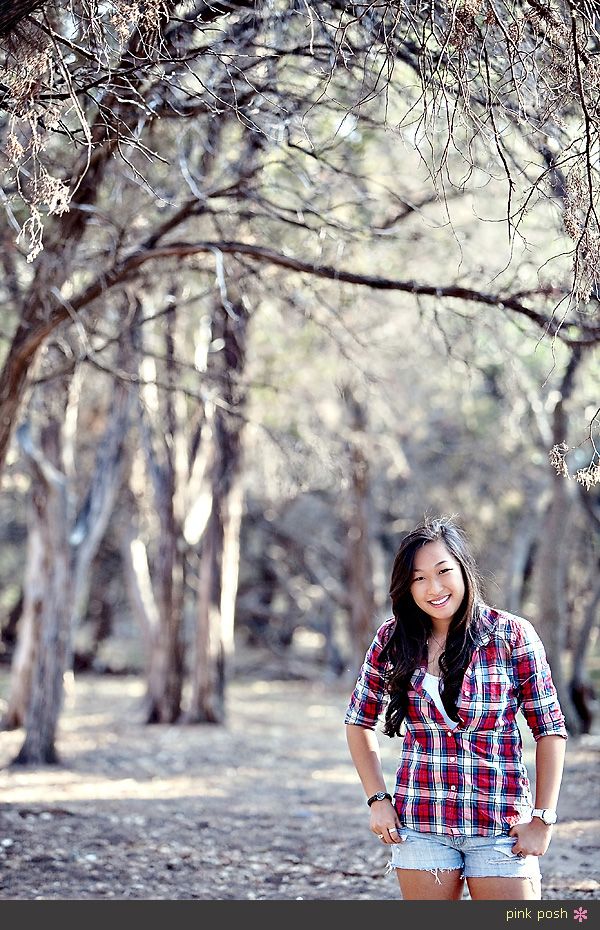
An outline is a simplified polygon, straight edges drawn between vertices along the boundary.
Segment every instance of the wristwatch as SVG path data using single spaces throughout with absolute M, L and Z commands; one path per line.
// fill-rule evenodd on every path
M 532 817 L 538 817 L 547 825 L 551 825 L 557 822 L 557 814 L 556 810 L 550 809 L 533 809 L 532 813 Z
M 389 792 L 383 791 L 379 791 L 367 799 L 367 804 L 370 808 L 373 802 L 388 799 L 392 802 L 392 797 Z

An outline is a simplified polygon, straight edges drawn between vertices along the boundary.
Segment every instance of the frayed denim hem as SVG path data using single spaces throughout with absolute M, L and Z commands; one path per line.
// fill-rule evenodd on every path
M 457 871 L 457 869 L 445 868 L 424 868 L 417 870 L 423 871 L 427 871 L 434 875 L 436 883 L 441 885 L 438 873 L 451 872 Z M 395 868 L 399 870 L 401 867 L 394 866 L 392 860 L 389 860 L 386 866 L 385 875 L 388 875 Z M 461 870 L 460 879 L 461 880 L 465 879 L 464 871 Z

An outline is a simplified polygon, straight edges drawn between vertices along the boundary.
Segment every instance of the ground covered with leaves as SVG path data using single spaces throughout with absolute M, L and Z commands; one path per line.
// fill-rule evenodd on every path
M 386 873 L 387 851 L 369 831 L 364 796 L 348 754 L 342 723 L 349 688 L 338 681 L 261 679 L 254 675 L 237 675 L 228 691 L 228 722 L 223 726 L 146 726 L 142 714 L 143 683 L 135 677 L 104 677 L 88 674 L 77 676 L 63 712 L 58 743 L 61 765 L 36 768 L 10 766 L 24 736 L 20 731 L 0 733 L 0 899 L 191 899 L 216 900 L 399 899 L 395 875 Z M 542 860 L 544 899 L 590 900 L 600 897 L 600 736 L 570 738 L 557 824 L 550 849 Z M 388 783 L 392 784 L 397 743 L 382 736 L 383 757 Z M 531 743 L 526 743 L 528 766 L 532 764 Z

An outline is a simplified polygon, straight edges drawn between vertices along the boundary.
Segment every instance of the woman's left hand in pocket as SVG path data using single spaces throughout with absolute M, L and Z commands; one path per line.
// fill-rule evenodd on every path
M 552 826 L 544 824 L 542 820 L 538 818 L 533 818 L 531 822 L 514 825 L 509 831 L 509 835 L 515 839 L 513 850 L 514 854 L 522 857 L 529 855 L 542 856 L 547 851 L 552 835 Z

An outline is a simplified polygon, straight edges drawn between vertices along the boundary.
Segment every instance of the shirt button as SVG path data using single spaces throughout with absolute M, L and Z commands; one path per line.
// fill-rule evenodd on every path
M 452 736 L 452 731 L 448 731 L 447 734 L 448 736 Z
M 453 763 L 456 762 L 456 757 L 450 757 L 449 761 Z
M 451 791 L 455 791 L 456 790 L 456 786 L 455 785 L 451 785 L 450 788 Z

